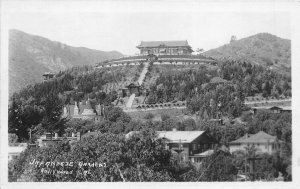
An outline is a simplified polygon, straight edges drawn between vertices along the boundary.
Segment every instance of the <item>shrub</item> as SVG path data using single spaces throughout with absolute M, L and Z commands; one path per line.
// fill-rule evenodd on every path
M 154 118 L 154 115 L 151 113 L 147 113 L 144 117 L 144 119 L 149 119 L 147 120 L 152 119 Z
M 9 133 L 8 136 L 8 140 L 9 146 L 15 146 L 18 140 L 18 136 L 17 135 L 13 133 Z
M 170 115 L 169 115 L 165 113 L 164 113 L 162 114 L 161 115 L 161 120 L 164 121 L 168 119 L 170 119 Z
M 265 63 L 269 66 L 272 66 L 274 64 L 272 60 L 270 58 L 266 57 L 262 57 L 261 59 L 265 62 L 267 62 Z

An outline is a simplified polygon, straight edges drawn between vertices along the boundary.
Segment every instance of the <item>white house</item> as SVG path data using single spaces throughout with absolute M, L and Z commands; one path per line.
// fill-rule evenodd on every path
M 247 134 L 240 138 L 236 140 L 229 143 L 230 152 L 232 153 L 232 152 L 240 150 L 245 150 L 245 147 L 249 147 L 253 145 L 255 146 L 257 154 L 258 153 L 267 153 L 271 154 L 276 151 L 280 150 L 281 145 L 282 141 L 277 138 L 276 136 L 272 136 L 262 131 L 259 132 L 255 134 Z
M 14 146 L 9 146 L 8 149 L 8 161 L 12 161 L 11 160 L 18 157 L 27 147 L 27 143 L 19 143 L 18 145 Z

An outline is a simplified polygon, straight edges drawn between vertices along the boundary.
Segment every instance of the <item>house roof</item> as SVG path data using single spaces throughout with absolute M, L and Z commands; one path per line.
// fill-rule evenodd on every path
M 43 75 L 43 76 L 54 75 L 56 74 L 49 72 L 45 72 Z
M 261 109 L 267 110 L 267 109 L 271 110 L 276 109 L 287 110 L 291 110 L 291 106 L 261 106 L 257 107 L 252 107 L 252 109 L 258 109 L 256 110 Z
M 127 88 L 130 87 L 140 87 L 139 83 L 137 82 L 133 82 L 126 86 Z
M 273 106 L 260 106 L 258 107 L 251 107 L 251 109 L 263 109 L 264 110 L 269 109 Z
M 194 155 L 194 156 L 201 157 L 206 157 L 212 155 L 214 152 L 214 150 L 207 150 L 207 151 L 200 153 Z
M 224 83 L 228 82 L 228 81 L 219 77 L 213 77 L 210 81 L 210 83 Z
M 291 106 L 285 106 L 280 108 L 282 108 L 282 110 L 290 110 L 291 111 L 292 110 Z
M 204 133 L 206 132 L 204 131 L 158 131 L 157 130 L 158 138 L 162 138 L 166 139 L 170 142 L 174 142 L 179 143 L 179 142 L 184 143 L 190 143 L 200 136 Z M 126 138 L 130 137 L 135 134 L 137 134 L 140 132 L 138 131 L 132 131 L 127 134 L 126 133 Z
M 187 40 L 183 41 L 142 41 L 140 45 L 138 46 L 137 47 L 137 48 L 148 47 L 154 47 L 163 46 L 174 47 L 183 46 L 190 47 L 187 41 Z
M 92 107 L 90 100 L 89 99 L 86 103 L 82 102 L 82 104 L 79 104 L 78 107 L 79 110 L 78 115 L 82 115 L 82 113 L 83 113 L 85 109 L 90 110 L 92 110 L 94 113 L 95 108 Z M 75 105 L 73 104 L 69 105 L 66 106 L 66 107 L 68 111 L 69 116 L 70 115 L 74 115 L 74 113 Z
M 270 108 L 268 108 L 272 110 L 275 109 L 282 109 L 282 108 L 277 106 L 273 106 Z
M 165 138 L 171 142 L 173 141 L 176 142 L 186 143 L 190 143 L 196 139 L 197 138 L 205 132 L 203 131 L 157 131 L 159 138 Z
M 11 154 L 18 154 L 24 151 L 27 147 L 28 146 L 9 146 L 8 149 L 8 153 Z
M 252 135 L 247 134 L 240 138 L 234 141 L 230 142 L 232 144 L 250 143 L 273 143 L 277 141 L 277 138 L 276 136 L 272 136 L 262 131 L 261 131 L 257 133 Z M 279 139 L 278 141 L 281 142 Z

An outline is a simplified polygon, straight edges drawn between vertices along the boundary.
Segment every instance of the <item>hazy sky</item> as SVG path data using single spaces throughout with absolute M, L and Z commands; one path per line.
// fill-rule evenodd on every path
M 116 50 L 126 54 L 134 54 L 139 52 L 136 48 L 140 41 L 157 40 L 187 40 L 193 49 L 200 48 L 207 50 L 214 48 L 229 42 L 231 36 L 236 35 L 238 39 L 242 38 L 263 32 L 267 32 L 283 38 L 291 39 L 290 13 L 279 10 L 275 11 L 271 9 L 267 10 L 263 10 L 247 9 L 246 4 L 240 7 L 222 10 L 222 6 L 210 5 L 206 8 L 202 6 L 197 9 L 193 5 L 189 12 L 189 6 L 183 7 L 177 5 L 173 8 L 167 4 L 161 5 L 163 8 L 151 9 L 145 5 L 137 11 L 137 8 L 131 6 L 140 6 L 133 4 L 122 6 L 117 6 L 98 4 L 87 4 L 80 1 L 76 1 L 75 5 L 59 4 L 55 1 L 50 4 L 47 0 L 46 3 L 34 4 L 26 4 L 25 8 L 11 5 L 7 15 L 8 28 L 21 30 L 28 33 L 38 35 L 73 46 L 81 46 L 94 49 L 107 51 Z

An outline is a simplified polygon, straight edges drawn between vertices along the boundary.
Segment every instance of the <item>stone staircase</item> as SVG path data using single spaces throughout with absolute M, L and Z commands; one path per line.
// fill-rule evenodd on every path
M 148 71 L 149 63 L 150 62 L 146 62 L 142 71 L 138 80 L 139 85 L 143 85 L 142 84 Z
M 135 94 L 132 94 L 129 98 L 126 105 L 126 108 L 131 108 L 134 100 L 135 98 Z
M 144 62 L 144 66 L 142 71 L 139 77 L 138 82 L 139 85 L 142 85 L 144 81 L 146 75 L 148 71 L 149 63 L 150 62 L 146 62 L 145 64 Z M 131 108 L 135 98 L 135 94 L 132 94 L 129 98 L 126 105 L 126 108 Z

